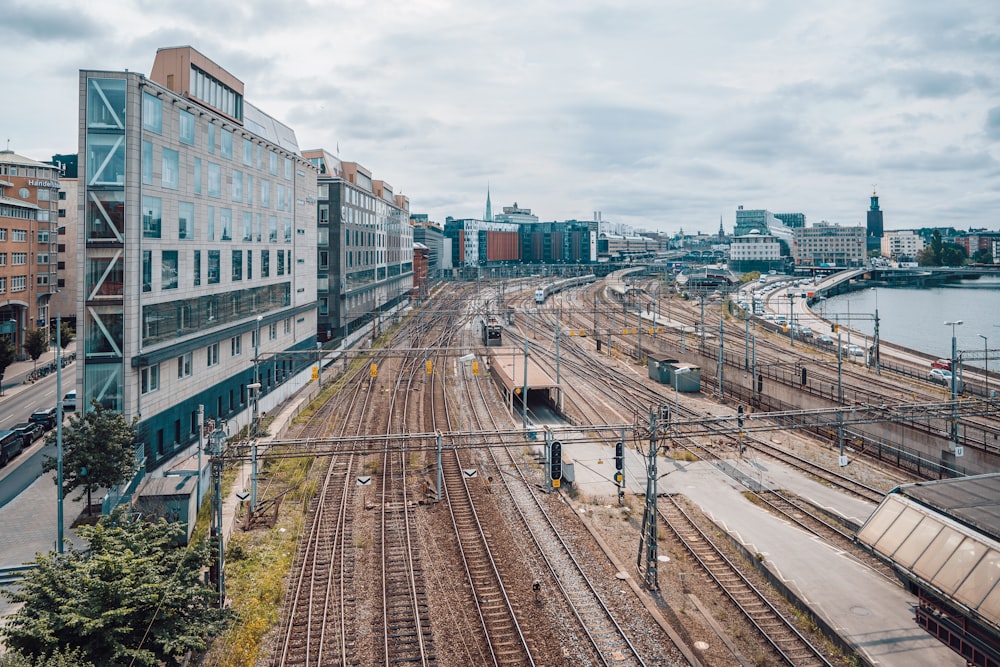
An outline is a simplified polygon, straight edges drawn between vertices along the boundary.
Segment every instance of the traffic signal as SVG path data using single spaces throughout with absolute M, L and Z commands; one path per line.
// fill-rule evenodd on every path
M 429 360 L 425 361 L 425 371 L 428 375 L 432 374 L 433 370 L 433 362 L 432 360 Z
M 836 323 L 831 323 L 831 333 L 837 333 L 838 331 L 838 324 Z
M 561 455 L 561 441 L 553 441 L 550 445 L 550 477 L 553 481 L 561 479 L 561 466 L 562 462 Z
M 782 325 L 782 329 L 783 333 L 787 333 L 788 331 L 788 325 L 789 324 L 785 323 Z
M 624 446 L 622 441 L 617 441 L 615 447 L 615 462 L 616 470 L 621 471 L 624 467 Z
M 472 374 L 474 375 L 478 375 L 479 373 L 479 362 L 477 361 L 473 361 L 471 366 Z
M 739 404 L 738 409 L 737 420 L 738 428 L 742 430 L 744 423 L 744 406 Z

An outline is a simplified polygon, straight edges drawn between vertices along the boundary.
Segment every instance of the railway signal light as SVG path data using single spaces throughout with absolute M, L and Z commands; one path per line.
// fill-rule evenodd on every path
M 376 378 L 378 369 L 376 363 L 372 363 L 370 366 L 370 377 L 372 378 Z
M 623 476 L 622 472 L 619 471 L 614 474 L 614 480 L 617 485 L 622 486 L 623 482 Z
M 429 360 L 425 361 L 425 371 L 428 375 L 432 374 L 433 370 L 433 362 L 432 360 Z
M 473 361 L 471 365 L 471 371 L 473 375 L 478 375 L 479 373 L 479 362 L 477 361 Z
M 837 333 L 838 331 L 838 324 L 836 323 L 831 323 L 831 333 Z
M 744 423 L 744 406 L 739 404 L 738 409 L 737 420 L 738 428 L 742 430 Z
M 615 462 L 616 470 L 621 471 L 624 467 L 624 446 L 622 441 L 617 441 L 615 447 Z
M 553 482 L 561 479 L 561 466 L 562 462 L 561 453 L 561 442 L 556 440 L 551 442 L 550 447 L 550 478 Z

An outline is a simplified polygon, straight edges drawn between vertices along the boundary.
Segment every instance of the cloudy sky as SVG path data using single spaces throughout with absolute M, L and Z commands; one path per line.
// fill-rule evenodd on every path
M 717 231 L 720 218 L 731 233 L 737 206 L 807 214 L 807 222 L 862 223 L 875 184 L 888 229 L 943 225 L 1000 229 L 1000 13 L 991 1 L 880 0 L 833 2 L 750 0 L 683 2 L 672 0 L 297 0 L 103 0 L 99 2 L 4 0 L 0 40 L 8 45 L 0 72 L 0 138 L 19 154 L 42 160 L 77 149 L 77 71 L 86 68 L 149 72 L 157 46 L 192 45 L 245 82 L 247 100 L 294 128 L 301 149 L 322 147 L 363 165 L 411 199 L 411 209 L 443 222 L 445 217 L 482 217 L 489 186 L 495 212 L 516 202 L 546 220 L 589 219 L 600 210 L 604 219 L 667 232 Z

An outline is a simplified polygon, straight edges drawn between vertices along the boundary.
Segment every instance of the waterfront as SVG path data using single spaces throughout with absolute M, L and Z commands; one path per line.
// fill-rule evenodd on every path
M 988 337 L 990 349 L 1000 349 L 1000 278 L 985 278 L 978 280 L 965 281 L 946 287 L 920 289 L 912 288 L 887 288 L 867 289 L 833 297 L 814 309 L 833 319 L 832 314 L 840 314 L 845 325 L 849 316 L 852 329 L 871 337 L 873 333 L 873 316 L 877 304 L 881 339 L 942 357 L 950 357 L 952 327 L 943 325 L 945 321 L 963 320 L 963 324 L 954 328 L 958 350 L 983 350 L 984 342 L 978 333 Z M 970 365 L 982 366 L 981 361 Z

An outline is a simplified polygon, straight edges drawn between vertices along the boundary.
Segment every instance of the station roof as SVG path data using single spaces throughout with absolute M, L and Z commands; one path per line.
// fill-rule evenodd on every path
M 859 531 L 857 539 L 894 564 L 901 573 L 924 588 L 952 602 L 995 630 L 1000 632 L 1000 473 L 920 483 L 900 486 L 887 496 Z
M 521 388 L 525 387 L 524 366 L 524 352 L 515 348 L 492 348 L 490 354 L 491 370 L 502 383 L 507 391 L 511 391 L 516 388 Z M 537 365 L 529 354 L 528 358 L 527 381 L 528 391 L 558 387 L 557 383 L 549 376 L 547 372 Z

